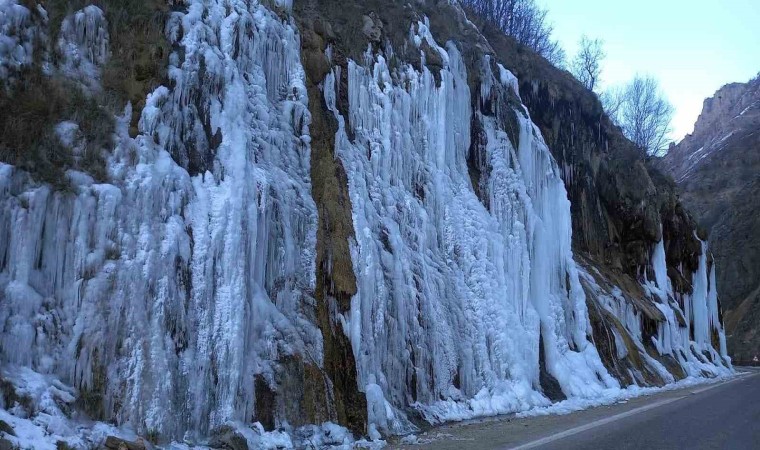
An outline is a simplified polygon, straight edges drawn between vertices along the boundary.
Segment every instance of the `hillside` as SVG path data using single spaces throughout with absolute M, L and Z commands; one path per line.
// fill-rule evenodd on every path
M 670 150 L 660 165 L 672 174 L 683 193 L 682 200 L 694 213 L 700 224 L 710 234 L 710 251 L 715 256 L 718 292 L 725 312 L 729 350 L 737 361 L 749 362 L 756 356 L 760 356 L 760 335 L 757 328 L 760 323 L 760 299 L 758 295 L 758 281 L 760 277 L 760 245 L 757 238 L 760 234 L 760 208 L 756 201 L 760 190 L 760 78 L 756 78 L 747 83 L 735 83 L 724 86 L 711 98 L 705 100 L 703 110 L 695 126 L 694 132 Z
M 330 446 L 404 435 L 435 423 L 531 410 L 565 400 L 574 405 L 599 404 L 689 377 L 712 377 L 730 374 L 712 261 L 673 185 L 607 119 L 597 98 L 570 76 L 449 1 L 215 0 L 96 2 L 67 9 L 59 2 L 0 0 L 2 101 L 20 117 L 35 117 L 36 129 L 5 118 L 0 169 L 0 423 L 24 432 L 2 438 L 24 446 L 33 435 L 52 449 L 60 442 L 77 449 L 146 438 L 154 443 L 229 448 Z M 142 46 L 127 46 L 157 32 L 162 38 Z

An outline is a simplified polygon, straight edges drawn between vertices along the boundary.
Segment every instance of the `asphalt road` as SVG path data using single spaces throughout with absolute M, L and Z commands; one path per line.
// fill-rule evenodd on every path
M 547 450 L 604 449 L 723 449 L 729 450 L 760 449 L 760 371 L 749 371 L 730 381 L 662 392 L 657 394 L 632 399 L 623 404 L 600 407 L 561 416 L 549 416 L 521 419 L 506 417 L 479 420 L 433 428 L 418 436 L 426 444 L 409 446 L 391 445 L 394 449 L 426 450 L 476 450 L 481 449 L 514 450 L 541 449 Z
M 684 397 L 588 430 L 541 445 L 533 447 L 548 450 L 595 449 L 728 449 L 732 450 L 749 449 L 760 449 L 760 377 L 756 374 L 700 393 L 688 395 Z

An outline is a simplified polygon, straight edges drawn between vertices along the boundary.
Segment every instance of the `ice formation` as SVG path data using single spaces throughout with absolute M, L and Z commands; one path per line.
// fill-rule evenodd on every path
M 100 70 L 110 56 L 108 26 L 106 19 L 102 10 L 96 6 L 90 5 L 65 18 L 61 25 L 60 35 L 57 44 L 57 49 L 62 58 L 60 66 L 65 75 L 73 79 L 82 81 L 88 84 L 90 88 L 97 88 L 97 83 L 100 77 Z
M 352 255 L 359 287 L 344 325 L 352 340 L 361 382 L 369 393 L 380 387 L 390 405 L 416 404 L 431 420 L 510 412 L 548 403 L 539 388 L 539 336 L 543 336 L 548 369 L 569 396 L 592 397 L 619 384 L 607 372 L 586 335 L 589 327 L 585 298 L 571 252 L 570 206 L 558 169 L 540 135 L 524 111 L 518 111 L 520 132 L 518 148 L 514 148 L 494 117 L 475 112 L 486 133 L 485 154 L 492 171 L 483 183 L 490 208 L 485 207 L 474 191 L 467 169 L 472 109 L 464 64 L 455 44 L 435 48 L 445 62 L 439 86 L 427 67 L 421 73 L 406 65 L 392 74 L 384 57 L 366 53 L 364 64 L 348 62 L 349 118 L 342 117 L 336 109 L 335 72 L 324 83 L 325 100 L 341 123 L 336 149 L 348 174 L 356 239 Z M 485 60 L 481 96 L 488 97 L 494 84 L 513 90 L 512 79 L 503 73 L 497 79 Z M 415 24 L 411 40 L 435 44 L 425 23 Z M 355 137 L 352 143 L 346 135 L 347 126 Z M 396 411 L 388 419 L 399 419 Z
M 506 112 L 502 103 L 473 112 L 465 67 L 455 43 L 438 46 L 424 21 L 412 26 L 410 42 L 430 44 L 444 62 L 439 82 L 427 67 L 419 71 L 408 65 L 391 68 L 385 58 L 368 50 L 362 62 L 348 62 L 348 112 L 344 118 L 336 105 L 341 67 L 336 67 L 323 84 L 325 100 L 340 124 L 335 148 L 348 174 L 356 239 L 351 255 L 359 287 L 344 325 L 352 341 L 362 387 L 367 393 L 371 419 L 385 431 L 405 431 L 407 425 L 397 407 L 414 404 L 430 422 L 518 411 L 548 403 L 539 386 L 539 344 L 542 337 L 548 372 L 558 381 L 564 393 L 574 399 L 602 398 L 621 388 L 605 368 L 591 342 L 585 294 L 571 249 L 570 204 L 556 164 L 523 105 Z M 679 359 L 691 375 L 728 373 L 722 362 L 727 352 L 717 353 L 705 340 L 709 327 L 698 321 L 681 328 L 671 312 L 660 326 L 660 335 L 678 334 L 685 356 Z M 494 103 L 492 96 L 517 94 L 517 81 L 511 73 L 486 56 L 481 68 L 480 104 Z M 627 324 L 643 356 L 665 381 L 675 381 L 666 368 L 643 348 L 640 316 L 633 305 L 621 298 L 608 306 Z M 699 287 L 707 262 L 703 253 L 694 294 L 683 299 L 699 318 L 709 308 L 710 328 L 721 334 L 714 283 L 711 292 Z M 473 113 L 485 136 L 480 150 L 490 170 L 480 181 L 480 200 L 472 185 L 467 165 Z M 673 296 L 661 242 L 653 258 L 660 294 Z M 517 118 L 519 134 L 515 148 L 501 124 L 512 113 Z M 699 327 L 695 353 L 691 351 L 690 328 Z M 705 362 L 701 351 L 713 351 L 713 361 Z
M 31 64 L 34 50 L 34 41 L 38 31 L 32 22 L 32 12 L 23 6 L 19 5 L 16 0 L 0 0 L 0 81 L 7 79 L 20 69 Z
M 703 242 L 698 269 L 693 275 L 693 291 L 690 295 L 673 294 L 671 281 L 668 277 L 665 265 L 665 255 L 663 242 L 659 241 L 655 247 L 652 262 L 656 277 L 656 290 L 649 282 L 647 287 L 660 300 L 656 305 L 669 320 L 659 324 L 656 345 L 659 353 L 675 356 L 690 375 L 698 375 L 703 372 L 710 373 L 720 372 L 722 360 L 729 361 L 726 350 L 725 335 L 722 324 L 719 319 L 719 309 L 714 264 L 710 265 L 708 271 L 708 244 Z M 676 316 L 682 317 L 686 326 L 680 326 Z
M 323 362 L 322 335 L 314 317 L 317 209 L 311 194 L 309 112 L 296 26 L 254 1 L 188 0 L 186 12 L 173 12 L 166 31 L 178 50 L 170 57 L 171 88 L 161 86 L 148 96 L 136 138 L 129 138 L 130 107 L 117 121 L 116 147 L 108 155 L 108 183 L 97 184 L 86 173 L 68 172 L 74 193 L 56 192 L 12 166 L 0 164 L 0 362 L 11 371 L 29 371 L 66 399 L 75 391 L 103 396 L 101 416 L 137 430 L 177 439 L 202 435 L 218 425 L 250 422 L 256 404 L 255 375 L 275 387 L 277 360 L 294 354 L 320 368 Z M 570 203 L 556 163 L 519 97 L 517 78 L 488 55 L 482 59 L 477 105 L 473 105 L 466 66 L 455 42 L 439 45 L 423 20 L 410 28 L 409 42 L 436 51 L 443 62 L 439 72 L 394 62 L 369 49 L 362 60 L 334 67 L 322 84 L 325 103 L 339 123 L 334 153 L 346 169 L 355 235 L 350 252 L 358 287 L 348 314 L 333 317 L 351 339 L 360 389 L 367 396 L 369 437 L 414 430 L 406 415 L 411 406 L 432 422 L 528 410 L 551 405 L 540 383 L 541 362 L 569 399 L 583 403 L 620 394 L 621 384 L 607 371 L 592 340 L 585 285 L 619 319 L 650 366 L 669 382 L 675 379 L 645 348 L 641 312 L 618 291 L 607 291 L 576 263 L 572 251 Z M 662 241 L 653 250 L 654 281 L 642 281 L 664 317 L 652 342 L 661 355 L 673 355 L 691 376 L 728 372 L 712 267 L 709 271 L 705 244 L 691 295 L 674 294 Z M 99 8 L 89 7 L 66 18 L 57 41 L 64 75 L 96 81 L 109 54 L 106 22 Z M 31 60 L 30 12 L 12 0 L 0 0 L 0 79 Z M 334 423 L 314 427 L 338 446 L 351 440 Z M 55 126 L 64 145 L 76 145 L 77 123 L 65 122 Z M 338 111 L 340 71 L 348 71 L 347 111 Z M 485 171 L 475 185 L 468 168 L 475 150 Z M 274 433 L 266 438 L 296 446 L 290 435 Z M 57 436 L 72 431 L 36 423 Z M 629 351 L 618 332 L 618 357 Z M 275 5 L 286 12 L 293 6 L 289 0 L 278 0 Z M 12 415 L 12 405 L 1 405 L 0 419 Z M 514 119 L 516 133 L 510 137 L 503 124 Z M 254 426 L 250 440 L 262 439 L 263 431 Z
M 714 264 L 708 269 L 708 245 L 702 241 L 698 269 L 692 276 L 692 294 L 674 293 L 672 281 L 667 273 L 666 256 L 662 239 L 653 248 L 651 262 L 655 280 L 651 281 L 644 279 L 643 287 L 665 319 L 657 324 L 657 336 L 652 336 L 652 343 L 660 354 L 674 357 L 689 376 L 700 376 L 705 374 L 720 375 L 730 371 L 730 359 L 727 354 L 723 326 L 719 319 L 719 309 Z M 626 322 L 629 332 L 641 330 L 640 317 Z M 642 341 L 640 332 L 637 340 Z
M 3 362 L 53 374 L 82 390 L 104 395 L 104 415 L 140 429 L 180 438 L 187 429 L 202 433 L 229 421 L 251 418 L 254 405 L 254 374 L 272 381 L 274 361 L 280 356 L 297 354 L 317 364 L 321 363 L 321 335 L 312 320 L 316 234 L 316 214 L 309 177 L 309 119 L 297 31 L 262 6 L 233 1 L 231 11 L 221 2 L 193 1 L 185 13 L 175 13 L 167 27 L 185 56 L 173 55 L 169 72 L 175 88 L 160 88 L 150 95 L 140 121 L 140 135 L 134 140 L 127 135 L 128 116 L 119 118 L 117 146 L 108 158 L 109 184 L 96 184 L 84 173 L 69 172 L 75 194 L 64 194 L 31 182 L 25 174 L 8 165 L 0 165 L 0 353 Z M 97 63 L 106 57 L 98 26 L 90 28 L 100 15 L 88 7 L 64 21 L 63 49 L 73 48 L 76 57 Z M 191 143 L 202 150 L 208 164 L 192 176 L 180 165 Z

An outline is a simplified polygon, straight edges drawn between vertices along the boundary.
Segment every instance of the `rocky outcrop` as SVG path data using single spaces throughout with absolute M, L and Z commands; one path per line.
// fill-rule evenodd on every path
M 760 180 L 757 175 L 760 171 L 760 76 L 747 83 L 733 83 L 723 87 L 712 97 L 705 100 L 702 112 L 695 125 L 694 132 L 686 137 L 677 145 L 671 147 L 659 165 L 670 173 L 679 185 L 682 201 L 695 214 L 701 228 L 709 233 L 711 250 L 717 265 L 717 287 L 725 312 L 729 351 L 738 362 L 750 362 L 760 354 L 760 270 L 760 190 Z
M 612 124 L 595 95 L 581 86 L 568 72 L 556 68 L 487 24 L 481 24 L 483 33 L 504 65 L 519 79 L 521 96 L 558 162 L 572 204 L 574 248 L 597 259 L 607 267 L 637 279 L 650 258 L 650 246 L 666 235 L 668 265 L 675 269 L 683 263 L 690 271 L 695 270 L 700 247 L 692 232 L 695 222 L 679 202 L 672 182 L 661 174 L 635 146 L 623 136 L 621 130 Z
M 113 436 L 108 436 L 105 441 L 103 445 L 103 450 L 146 450 L 146 446 L 141 439 L 136 442 L 129 441 L 124 439 Z
M 325 370 L 332 381 L 335 409 L 338 421 L 351 427 L 354 432 L 362 435 L 366 426 L 366 400 L 358 388 L 356 366 L 350 342 L 334 313 L 349 314 L 351 298 L 356 292 L 356 282 L 350 256 L 349 242 L 355 236 L 351 219 L 351 203 L 347 190 L 347 180 L 344 168 L 335 154 L 335 135 L 339 126 L 335 120 L 326 110 L 319 86 L 326 75 L 327 59 L 322 53 L 329 35 L 327 30 L 318 28 L 325 36 L 305 27 L 302 51 L 307 78 L 307 87 L 312 115 L 311 131 L 312 143 L 311 172 L 312 182 L 312 194 L 318 207 L 319 217 L 317 236 L 317 321 L 322 332 L 325 351 Z
M 662 355 L 650 342 L 666 318 L 640 283 L 655 278 L 652 256 L 655 243 L 664 242 L 665 270 L 673 285 L 670 301 L 684 309 L 684 299 L 692 294 L 703 248 L 696 230 L 696 223 L 678 200 L 674 183 L 657 168 L 606 117 L 596 96 L 586 90 L 568 73 L 555 68 L 531 51 L 475 17 L 466 18 L 460 9 L 444 1 L 419 2 L 415 5 L 378 0 L 358 3 L 324 0 L 296 2 L 294 12 L 303 31 L 305 68 L 311 79 L 318 80 L 327 74 L 331 65 L 341 67 L 336 107 L 348 121 L 349 60 L 366 62 L 369 54 L 392 55 L 387 61 L 392 68 L 401 68 L 405 62 L 435 72 L 441 68 L 441 58 L 425 43 L 418 49 L 409 42 L 409 27 L 416 21 L 424 20 L 437 42 L 455 42 L 466 64 L 473 109 L 495 116 L 515 146 L 520 142 L 516 117 L 503 113 L 521 102 L 508 89 L 481 102 L 483 84 L 482 60 L 487 54 L 517 76 L 519 83 L 515 87 L 559 164 L 572 206 L 573 247 L 577 255 L 590 262 L 587 270 L 594 275 L 581 281 L 588 284 L 589 309 L 596 340 L 618 335 L 611 346 L 599 349 L 608 368 L 626 383 L 664 384 L 669 377 L 681 378 L 687 375 L 672 356 Z M 622 295 L 642 317 L 642 324 L 643 344 L 636 344 L 627 327 L 601 306 L 598 297 L 620 288 Z M 490 169 L 480 151 L 484 132 L 473 117 L 472 140 L 468 162 L 473 188 L 487 207 L 490 198 L 483 194 L 482 181 Z M 556 391 L 550 376 L 541 370 L 541 383 L 545 393 Z M 320 100 L 309 103 L 313 116 L 320 116 L 326 106 Z M 667 367 L 670 375 L 664 375 L 653 367 L 652 358 Z M 691 319 L 678 312 L 676 318 L 682 327 Z M 640 373 L 640 379 L 631 380 L 629 373 Z M 617 355 L 628 354 L 621 362 Z

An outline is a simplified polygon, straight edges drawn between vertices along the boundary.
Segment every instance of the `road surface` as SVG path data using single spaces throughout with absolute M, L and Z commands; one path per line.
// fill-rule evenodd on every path
M 743 374 L 729 381 L 664 392 L 653 395 L 632 399 L 625 403 L 591 409 L 563 416 L 549 416 L 520 419 L 512 417 L 487 419 L 437 427 L 418 436 L 422 440 L 429 440 L 427 444 L 409 446 L 391 445 L 392 449 L 429 450 L 470 450 L 483 449 L 514 450 L 541 449 L 546 450 L 603 449 L 760 449 L 760 371 L 743 369 Z

